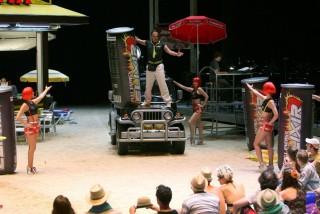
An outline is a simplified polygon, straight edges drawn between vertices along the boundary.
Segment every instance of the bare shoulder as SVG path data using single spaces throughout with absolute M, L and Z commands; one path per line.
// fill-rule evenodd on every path
M 203 91 L 205 90 L 201 87 L 198 87 L 198 90 Z
M 29 109 L 28 105 L 25 103 L 23 103 L 20 108 L 21 109 L 25 111 Z
M 245 188 L 244 187 L 243 183 L 237 183 L 237 186 L 240 188 L 242 188 L 240 189 L 244 191 Z
M 207 192 L 213 193 L 211 194 L 216 194 L 216 195 L 220 193 L 221 193 L 221 189 L 219 187 L 215 187 L 210 185 L 210 187 L 209 185 L 206 189 Z
M 289 187 L 290 188 L 287 188 L 279 193 L 283 200 L 292 200 L 296 198 L 297 194 L 297 190 L 293 188 Z
M 271 98 L 267 104 L 269 106 L 270 104 L 271 107 L 275 106 L 275 101 L 272 99 Z
M 229 189 L 228 185 L 225 184 L 221 186 L 218 188 L 222 191 L 220 192 L 225 192 L 229 190 Z
M 198 87 L 198 92 L 202 94 L 206 93 L 205 92 L 203 88 L 202 87 Z
M 273 100 L 272 97 L 269 101 L 269 103 L 271 103 L 275 104 L 274 98 Z

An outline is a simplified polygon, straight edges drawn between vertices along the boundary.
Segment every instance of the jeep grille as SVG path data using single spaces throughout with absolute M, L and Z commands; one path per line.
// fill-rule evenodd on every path
M 143 112 L 143 119 L 146 120 L 160 120 L 162 119 L 162 115 L 161 112 L 157 111 L 151 111 L 149 112 Z
M 169 113 L 172 115 L 173 115 L 172 111 L 171 111 L 167 109 L 149 109 L 141 108 L 143 109 L 138 109 L 134 110 L 131 114 L 131 118 L 134 122 L 139 123 L 146 120 L 150 121 L 157 120 L 165 120 L 164 114 Z M 138 113 L 140 114 L 140 118 L 136 120 L 133 119 L 132 115 L 136 113 Z

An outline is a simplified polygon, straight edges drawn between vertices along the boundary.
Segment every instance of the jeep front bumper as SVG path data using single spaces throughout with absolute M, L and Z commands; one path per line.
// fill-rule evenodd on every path
M 177 124 L 182 124 L 183 121 L 185 121 L 185 118 L 177 120 L 174 120 L 168 123 L 166 120 L 145 120 L 140 123 L 139 126 L 134 127 L 130 127 L 126 130 L 122 131 L 118 142 L 158 142 L 179 141 L 187 141 L 186 135 L 184 130 L 182 130 L 178 127 L 172 127 L 172 125 Z M 118 119 L 119 124 L 128 124 L 128 121 Z M 146 125 L 151 125 L 151 129 L 146 129 Z M 155 124 L 159 127 L 157 128 L 153 125 Z

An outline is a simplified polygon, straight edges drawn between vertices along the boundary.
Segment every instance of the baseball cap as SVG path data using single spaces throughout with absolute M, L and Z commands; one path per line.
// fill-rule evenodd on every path
M 316 138 L 307 138 L 305 139 L 306 143 L 311 144 L 316 148 L 319 148 L 320 144 L 319 140 Z

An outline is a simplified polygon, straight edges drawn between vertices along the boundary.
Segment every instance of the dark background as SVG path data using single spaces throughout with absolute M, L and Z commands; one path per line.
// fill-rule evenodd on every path
M 204 15 L 226 23 L 228 38 L 215 44 L 200 45 L 200 68 L 209 65 L 214 51 L 221 51 L 223 55 L 222 66 L 237 65 L 240 61 L 241 67 L 254 62 L 257 66 L 257 74 L 261 71 L 280 87 L 280 83 L 314 83 L 318 92 L 320 65 L 319 40 L 320 22 L 319 3 L 315 1 L 270 1 L 244 0 L 240 1 L 222 0 L 198 0 L 198 15 Z M 90 25 L 64 26 L 54 33 L 57 38 L 49 43 L 49 68 L 59 70 L 70 77 L 70 83 L 54 83 L 51 93 L 58 102 L 58 106 L 75 105 L 89 105 L 109 102 L 107 98 L 107 91 L 111 89 L 106 41 L 106 30 L 117 27 L 134 27 L 136 35 L 143 39 L 149 39 L 149 12 L 147 0 L 92 0 L 88 1 L 70 0 L 55 0 L 54 4 L 89 16 Z M 36 89 L 36 83 L 20 83 L 19 79 L 21 75 L 36 68 L 36 48 L 27 51 L 11 52 L 0 52 L 0 78 L 4 77 L 17 86 L 20 92 L 27 84 Z M 182 18 L 189 16 L 189 0 L 159 0 L 160 10 L 160 22 L 169 24 Z M 165 56 L 165 68 L 168 75 L 175 79 L 179 79 L 182 83 L 189 84 L 188 76 L 190 75 L 189 60 L 189 50 L 182 50 L 186 54 L 181 58 Z M 145 48 L 141 46 L 142 54 L 145 55 Z

